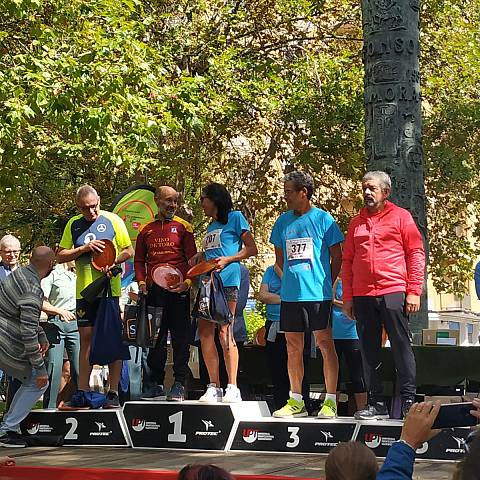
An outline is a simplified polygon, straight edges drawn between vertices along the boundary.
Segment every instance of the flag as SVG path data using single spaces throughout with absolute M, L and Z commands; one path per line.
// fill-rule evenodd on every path
M 158 212 L 158 209 L 154 199 L 155 193 L 155 187 L 148 185 L 143 184 L 130 187 L 116 197 L 113 202 L 110 210 L 115 213 L 123 220 L 125 224 L 134 248 L 138 234 L 143 228 L 147 224 L 154 220 Z M 126 286 L 132 282 L 134 277 L 134 267 L 133 258 L 123 264 L 122 287 Z

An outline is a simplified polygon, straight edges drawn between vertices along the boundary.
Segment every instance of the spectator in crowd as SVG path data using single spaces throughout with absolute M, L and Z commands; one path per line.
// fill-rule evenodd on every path
M 178 480 L 234 480 L 234 477 L 230 473 L 223 469 L 217 466 L 213 465 L 189 464 L 181 469 L 178 475 Z
M 289 398 L 289 390 L 290 384 L 288 374 L 288 361 L 286 341 L 284 333 L 280 331 L 280 308 L 281 300 L 280 296 L 281 282 L 280 275 L 283 273 L 273 265 L 268 267 L 264 273 L 258 295 L 258 299 L 266 305 L 265 342 L 265 349 L 269 368 L 273 386 L 273 398 L 275 410 L 278 410 L 286 404 Z M 302 381 L 302 395 L 308 411 L 309 405 L 309 388 L 307 371 L 310 355 L 310 348 L 304 348 L 303 363 L 304 361 L 304 377 Z M 305 342 L 308 347 L 312 347 L 308 337 Z M 310 336 L 309 332 L 305 335 Z
M 67 355 L 68 368 L 72 381 L 76 384 L 78 380 L 79 366 L 80 339 L 75 312 L 76 308 L 76 299 L 75 295 L 76 285 L 75 263 L 71 261 L 60 265 L 56 265 L 50 275 L 43 279 L 41 284 L 45 299 L 42 310 L 48 314 L 48 322 L 44 327 L 50 346 L 45 356 L 45 362 L 49 379 L 49 386 L 43 396 L 43 408 L 57 408 L 57 396 L 61 389 L 62 375 L 64 368 L 64 351 Z
M 336 394 L 338 377 L 338 361 L 332 335 L 331 322 L 332 286 L 340 270 L 343 235 L 333 217 L 325 211 L 312 205 L 314 186 L 313 177 L 303 172 L 291 172 L 284 177 L 284 196 L 289 210 L 281 215 L 274 224 L 270 239 L 275 248 L 277 268 L 283 272 L 280 294 L 281 298 L 280 327 L 285 333 L 288 355 L 288 370 L 291 394 L 285 406 L 273 413 L 274 417 L 302 417 L 308 415 L 302 393 L 302 381 L 304 377 L 303 357 L 305 332 L 312 332 L 323 357 L 323 370 L 326 388 L 326 397 L 318 414 L 319 418 L 335 418 L 337 414 Z
M 156 219 L 145 226 L 139 234 L 136 241 L 134 267 L 135 265 L 135 277 L 138 283 L 140 292 L 147 295 L 147 303 L 152 306 L 163 307 L 163 315 L 159 336 L 155 347 L 150 349 L 147 358 L 152 380 L 157 385 L 142 397 L 148 400 L 184 401 L 185 396 L 185 384 L 188 374 L 189 346 L 191 338 L 190 313 L 190 294 L 191 280 L 186 278 L 189 260 L 197 253 L 192 226 L 186 221 L 176 215 L 179 193 L 170 186 L 162 186 L 157 189 L 155 200 L 158 207 L 158 214 Z M 183 278 L 167 289 L 154 283 L 152 273 L 157 266 L 168 264 L 180 270 Z M 167 357 L 166 345 L 168 332 L 170 332 L 173 354 L 174 383 L 167 394 L 164 389 L 165 368 Z
M 391 446 L 385 459 L 384 463 L 377 476 L 377 480 L 406 480 L 412 478 L 415 460 L 416 450 L 422 447 L 423 443 L 428 441 L 434 436 L 439 433 L 439 430 L 432 430 L 432 426 L 438 414 L 440 407 L 440 403 L 426 402 L 412 404 L 407 414 L 405 422 L 402 428 L 400 439 Z
M 207 228 L 207 232 L 202 243 L 203 251 L 189 261 L 193 265 L 205 259 L 210 260 L 216 260 L 216 267 L 220 277 L 231 314 L 235 317 L 241 280 L 240 261 L 256 255 L 258 251 L 248 223 L 241 212 L 233 210 L 233 203 L 230 195 L 225 186 L 217 183 L 211 183 L 202 190 L 200 199 L 204 214 L 212 219 Z M 199 319 L 198 326 L 203 356 L 209 375 L 210 382 L 207 387 L 206 391 L 199 400 L 203 402 L 219 402 L 234 403 L 242 400 L 240 391 L 237 385 L 238 359 L 238 349 L 233 337 L 230 332 L 231 325 L 222 325 L 218 327 L 228 378 L 228 384 L 224 394 L 220 386 L 218 353 L 215 344 L 215 336 L 216 324 L 203 319 Z
M 0 283 L 8 277 L 19 265 L 19 261 L 21 250 L 21 244 L 18 238 L 12 235 L 8 234 L 0 238 Z M 15 393 L 22 383 L 12 377 L 8 377 L 8 379 L 5 410 L 8 411 L 11 402 Z M 3 377 L 4 372 L 1 372 Z
M 0 256 L 1 260 L 0 265 L 0 282 L 6 279 L 6 277 L 12 273 L 18 266 L 19 258 L 21 251 L 21 246 L 20 242 L 17 238 L 12 235 L 4 235 L 0 240 Z
M 342 442 L 330 451 L 325 463 L 325 480 L 375 480 L 379 469 L 376 457 L 372 450 L 368 448 L 365 444 L 358 442 Z
M 414 400 L 416 389 L 416 367 L 409 327 L 409 314 L 418 312 L 425 274 L 425 255 L 422 237 L 410 213 L 387 200 L 391 193 L 391 179 L 385 172 L 373 171 L 365 174 L 362 181 L 362 187 L 365 206 L 350 223 L 344 245 L 342 269 L 343 291 L 343 310 L 346 316 L 357 320 L 357 329 L 362 347 L 363 364 L 368 395 L 368 407 L 355 413 L 357 419 L 366 420 L 388 417 L 388 411 L 384 401 L 381 367 L 382 324 L 388 334 L 394 359 L 402 401 L 402 413 L 404 417 Z
M 465 444 L 466 455 L 457 465 L 456 471 L 454 473 L 452 480 L 480 480 L 480 435 L 477 430 L 472 432 L 467 438 Z M 477 411 L 478 416 L 480 419 L 480 411 Z
M 439 411 L 440 405 L 429 402 L 412 405 L 402 429 L 400 439 L 390 447 L 382 467 L 379 472 L 377 463 L 374 453 L 364 445 L 358 442 L 351 442 L 341 443 L 331 450 L 327 458 L 325 466 L 326 480 L 412 480 L 416 450 L 438 433 L 438 430 L 430 430 Z
M 54 266 L 55 254 L 49 247 L 41 246 L 33 250 L 29 265 L 17 269 L 0 284 L 0 367 L 8 374 L 20 381 L 21 385 L 15 394 L 9 410 L 5 415 L 0 426 L 0 446 L 7 447 L 26 447 L 25 440 L 18 434 L 20 424 L 27 416 L 32 408 L 48 386 L 48 377 L 43 357 L 49 347 L 45 334 L 39 325 L 43 296 L 40 280 L 49 275 Z
M 76 204 L 80 214 L 73 217 L 69 220 L 64 230 L 57 255 L 57 262 L 62 263 L 75 261 L 77 278 L 76 283 L 76 311 L 80 337 L 80 356 L 78 390 L 68 403 L 68 407 L 79 408 L 89 405 L 84 393 L 90 390 L 89 380 L 92 369 L 89 358 L 93 329 L 101 299 L 100 296 L 91 304 L 81 296 L 81 292 L 88 286 L 107 272 L 96 270 L 91 263 L 91 254 L 96 253 L 102 253 L 105 247 L 103 240 L 109 240 L 114 243 L 116 252 L 115 265 L 120 265 L 131 257 L 134 252 L 128 232 L 122 219 L 116 214 L 102 210 L 100 206 L 100 198 L 94 187 L 85 184 L 76 191 Z M 118 389 L 122 366 L 122 360 L 117 360 L 109 364 L 109 378 L 110 388 L 103 408 L 120 408 Z M 119 275 L 110 278 L 111 297 L 118 300 L 121 292 L 121 280 Z
M 342 282 L 339 274 L 339 276 L 333 286 L 334 297 L 332 308 L 332 313 L 333 335 L 335 347 L 339 361 L 343 356 L 347 364 L 350 379 L 353 389 L 357 411 L 365 409 L 367 401 L 367 397 L 362 365 L 362 359 L 356 326 L 356 322 L 344 315 L 342 311 L 343 302 L 342 299 Z

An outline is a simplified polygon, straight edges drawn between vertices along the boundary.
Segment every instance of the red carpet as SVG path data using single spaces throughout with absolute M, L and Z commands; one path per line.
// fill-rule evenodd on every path
M 107 469 L 83 468 L 43 467 L 11 466 L 0 466 L 0 480 L 140 480 L 176 480 L 178 472 L 153 470 Z M 293 477 L 265 475 L 235 475 L 236 480 L 292 480 Z M 295 480 L 308 480 L 296 477 Z

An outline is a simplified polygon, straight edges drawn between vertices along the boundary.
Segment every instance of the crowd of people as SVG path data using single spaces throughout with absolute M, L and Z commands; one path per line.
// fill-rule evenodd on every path
M 210 183 L 201 191 L 200 202 L 209 223 L 203 240 L 197 238 L 191 224 L 176 215 L 180 195 L 170 186 L 160 186 L 154 194 L 159 215 L 140 230 L 134 248 L 122 218 L 101 208 L 100 197 L 91 185 L 79 187 L 75 200 L 79 213 L 68 221 L 56 251 L 44 246 L 34 248 L 29 265 L 18 268 L 20 241 L 9 234 L 0 239 L 0 366 L 12 385 L 8 410 L 0 426 L 0 446 L 26 446 L 18 426 L 42 395 L 44 408 L 55 408 L 60 400 L 59 393 L 70 378 L 77 390 L 61 405 L 72 410 L 92 406 L 90 381 L 93 351 L 98 355 L 95 339 L 95 324 L 103 320 L 105 296 L 121 312 L 120 304 L 135 302 L 142 296 L 148 306 L 161 308 L 163 312 L 157 343 L 129 360 L 130 390 L 135 399 L 181 401 L 188 395 L 185 388 L 189 373 L 190 344 L 198 343 L 200 355 L 200 371 L 205 387 L 199 402 L 242 402 L 242 395 L 237 380 L 239 353 L 246 338 L 243 314 L 250 286 L 248 270 L 241 262 L 259 253 L 247 219 L 234 208 L 230 193 L 220 183 Z M 336 417 L 340 357 L 345 356 L 355 398 L 357 419 L 366 420 L 388 417 L 389 413 L 382 390 L 381 363 L 382 330 L 387 332 L 393 354 L 402 403 L 402 417 L 406 417 L 416 399 L 415 362 L 409 330 L 409 315 L 419 310 L 425 270 L 425 252 L 422 237 L 410 213 L 388 200 L 392 187 L 388 174 L 373 170 L 362 178 L 364 207 L 351 221 L 345 237 L 332 215 L 313 204 L 314 184 L 311 176 L 303 172 L 291 172 L 284 177 L 284 197 L 288 208 L 274 223 L 270 237 L 276 261 L 265 271 L 257 297 L 268 306 L 265 333 L 266 352 L 274 389 L 274 417 L 291 418 L 310 415 L 308 362 L 316 346 L 322 356 L 326 394 L 317 417 L 330 419 Z M 225 302 L 225 310 L 207 318 L 191 307 L 193 279 L 186 276 L 189 268 L 210 261 L 215 271 L 208 277 Z M 102 403 L 103 408 L 119 408 L 122 362 L 128 358 L 122 348 L 113 346 L 108 355 L 109 388 Z M 133 257 L 136 282 L 122 291 L 121 276 L 114 269 Z M 161 286 L 155 279 L 156 269 L 167 264 L 179 272 L 174 282 Z M 115 249 L 114 263 L 99 268 L 92 264 L 92 257 L 103 254 L 110 241 Z M 174 381 L 168 391 L 164 388 L 168 337 L 172 346 Z M 106 287 L 93 299 L 85 297 L 85 290 L 104 278 Z M 42 310 L 49 320 L 39 325 Z M 118 340 L 114 334 L 105 341 L 113 343 Z

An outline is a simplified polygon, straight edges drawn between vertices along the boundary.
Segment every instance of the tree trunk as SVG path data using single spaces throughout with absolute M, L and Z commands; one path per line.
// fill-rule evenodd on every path
M 398 205 L 409 210 L 414 218 L 423 237 L 425 247 L 428 254 L 425 201 L 423 159 L 419 58 L 419 0 L 362 0 L 364 43 L 363 55 L 365 71 L 364 86 L 365 116 L 365 151 L 368 170 L 381 170 L 387 172 L 392 177 L 392 201 Z M 422 308 L 419 314 L 412 317 L 411 327 L 415 334 L 421 333 L 422 328 L 428 328 L 427 305 L 426 293 L 422 298 Z

